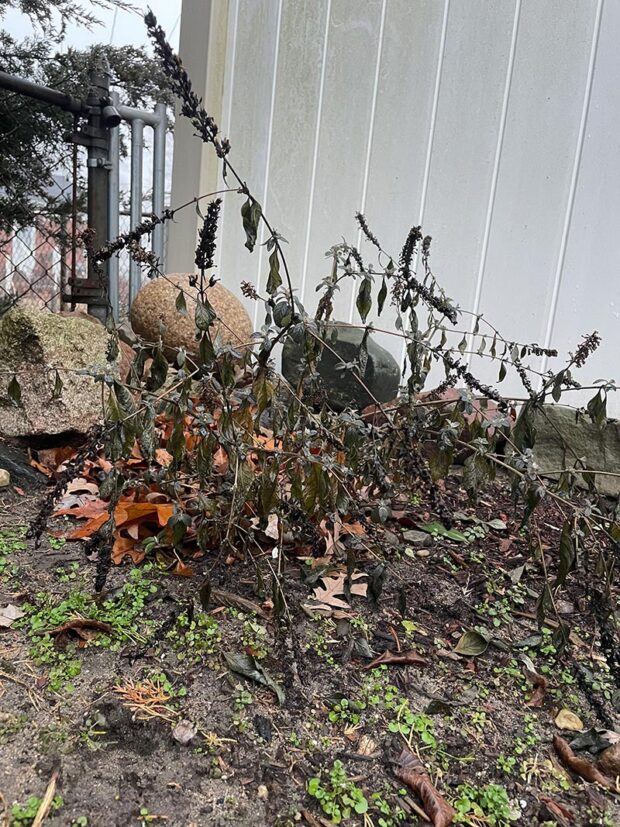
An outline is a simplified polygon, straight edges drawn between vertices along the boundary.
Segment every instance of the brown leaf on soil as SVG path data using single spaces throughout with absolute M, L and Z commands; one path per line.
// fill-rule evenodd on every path
M 329 606 L 341 609 L 350 609 L 349 605 L 344 599 L 344 591 L 346 574 L 343 572 L 335 576 L 323 576 L 321 579 L 324 585 L 316 588 L 313 593 L 314 598 L 321 603 Z M 354 582 L 364 575 L 360 572 L 351 574 L 351 593 L 360 596 L 365 596 L 367 592 L 367 583 Z
M 69 506 L 61 508 L 55 511 L 51 516 L 55 517 L 67 515 L 77 518 L 84 518 L 91 519 L 105 512 L 107 513 L 108 503 L 98 498 L 88 500 L 81 505 L 74 507 Z
M 540 708 L 543 706 L 548 682 L 545 677 L 537 673 L 530 673 L 527 674 L 528 680 L 530 680 L 534 687 L 534 690 L 526 705 L 527 706 L 533 708 Z
M 572 750 L 567 741 L 558 735 L 554 735 L 553 744 L 557 754 L 564 766 L 583 779 L 589 782 L 598 784 L 608 789 L 613 786 L 610 780 L 585 759 L 578 756 Z
M 129 556 L 135 564 L 139 564 L 144 559 L 145 555 L 144 551 L 135 548 L 136 542 L 134 538 L 121 536 L 120 532 L 114 532 L 114 541 L 111 558 L 115 565 L 119 565 L 126 556 Z
M 73 632 L 83 640 L 89 640 L 92 636 L 87 632 L 100 631 L 109 634 L 113 634 L 113 628 L 110 624 L 97 620 L 85 618 L 75 618 L 49 631 L 50 636 L 57 638 L 57 641 L 68 635 L 69 632 Z
M 236 608 L 244 612 L 250 613 L 254 613 L 258 616 L 264 619 L 269 619 L 270 616 L 261 606 L 254 602 L 233 593 L 221 590 L 213 589 L 210 596 L 212 603 L 220 603 L 226 606 Z
M 404 749 L 398 760 L 399 765 L 394 770 L 396 777 L 412 789 L 422 801 L 425 811 L 431 820 L 433 827 L 447 827 L 453 822 L 456 812 L 441 795 L 433 784 L 422 762 L 409 749 Z
M 412 650 L 396 653 L 386 650 L 378 657 L 366 666 L 365 669 L 372 669 L 381 664 L 394 665 L 412 665 L 425 666 L 428 662 L 416 652 Z
M 546 795 L 540 795 L 539 799 L 548 813 L 557 823 L 561 827 L 566 827 L 574 822 L 574 816 L 570 810 L 560 803 L 555 801 Z
M 89 538 L 104 524 L 109 517 L 107 509 L 105 511 L 88 520 L 88 522 L 76 529 L 67 536 L 67 539 L 74 540 Z

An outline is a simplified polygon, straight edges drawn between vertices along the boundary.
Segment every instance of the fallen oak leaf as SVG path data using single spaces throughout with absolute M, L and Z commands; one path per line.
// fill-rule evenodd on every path
M 422 762 L 408 749 L 404 749 L 398 759 L 398 765 L 394 771 L 396 777 L 408 786 L 418 795 L 422 802 L 426 813 L 431 820 L 433 827 L 448 827 L 454 820 L 456 812 L 441 795 L 433 784 Z
M 118 503 L 114 513 L 115 525 L 119 527 L 131 521 L 138 520 L 142 520 L 153 517 L 158 522 L 161 527 L 164 527 L 174 512 L 174 507 L 171 503 L 133 502 L 120 500 Z
M 76 540 L 89 538 L 98 531 L 109 518 L 109 512 L 107 508 L 106 510 L 88 520 L 89 521 L 68 534 L 66 538 L 69 540 Z
M 586 759 L 576 756 L 567 741 L 557 734 L 553 738 L 553 744 L 556 752 L 560 760 L 565 767 L 570 770 L 581 778 L 591 783 L 596 783 L 607 789 L 612 789 L 613 783 Z
M 489 646 L 489 640 L 479 632 L 474 630 L 468 630 L 460 638 L 453 651 L 457 654 L 468 657 L 475 657 L 484 653 Z
M 358 536 L 366 536 L 366 531 L 362 525 L 359 521 L 351 523 L 343 523 L 340 528 L 341 533 L 353 535 Z
M 67 501 L 66 507 L 58 508 L 50 517 L 57 517 L 67 515 L 79 519 L 91 519 L 107 511 L 109 505 L 110 504 L 98 498 L 93 499 L 89 499 L 73 508 Z M 62 498 L 61 504 L 65 504 L 65 497 Z
M 86 493 L 96 495 L 99 493 L 99 487 L 96 483 L 88 482 L 84 477 L 77 477 L 68 483 L 65 489 L 64 494 Z
M 366 669 L 371 669 L 382 664 L 391 665 L 412 665 L 425 666 L 428 662 L 413 650 L 395 653 L 387 650 L 363 668 Z
M 135 564 L 139 564 L 144 559 L 145 555 L 144 551 L 140 549 L 136 549 L 136 540 L 131 537 L 124 537 L 118 532 L 114 532 L 114 542 L 111 557 L 112 561 L 115 565 L 119 565 L 127 555 Z
M 321 578 L 323 585 L 314 589 L 313 594 L 314 598 L 320 603 L 328 606 L 346 610 L 351 608 L 349 604 L 344 600 L 344 594 L 346 574 L 343 572 L 335 576 L 330 576 L 322 575 Z M 365 575 L 359 572 L 351 575 L 350 593 L 360 596 L 366 596 L 367 590 L 367 583 L 354 582 Z

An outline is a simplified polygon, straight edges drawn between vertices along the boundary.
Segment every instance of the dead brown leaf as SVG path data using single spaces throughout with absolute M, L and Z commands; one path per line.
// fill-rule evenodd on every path
M 613 787 L 612 782 L 587 760 L 576 755 L 571 748 L 567 741 L 560 736 L 556 734 L 553 739 L 553 745 L 560 760 L 565 767 L 583 779 L 591 783 L 596 783 L 608 789 Z
M 346 572 L 333 576 L 324 575 L 321 579 L 324 585 L 314 589 L 313 595 L 316 600 L 327 606 L 342 609 L 350 609 L 349 605 L 344 599 L 344 592 Z M 355 582 L 365 575 L 360 572 L 356 573 L 354 572 L 351 577 L 351 593 L 360 596 L 366 596 L 367 590 L 367 583 Z
M 382 664 L 391 665 L 412 665 L 425 666 L 428 662 L 416 652 L 412 650 L 396 653 L 386 650 L 378 657 L 366 666 L 365 669 L 371 669 Z
M 404 749 L 398 759 L 398 765 L 394 771 L 396 776 L 416 793 L 422 801 L 425 812 L 429 817 L 434 827 L 447 827 L 453 822 L 456 812 L 441 795 L 433 784 L 422 762 L 408 749 Z

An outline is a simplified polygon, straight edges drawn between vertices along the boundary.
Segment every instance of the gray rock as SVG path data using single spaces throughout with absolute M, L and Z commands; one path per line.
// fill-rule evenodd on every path
M 599 428 L 591 422 L 588 416 L 581 416 L 577 419 L 575 410 L 564 406 L 549 404 L 535 416 L 536 438 L 533 454 L 542 476 L 558 477 L 551 472 L 574 466 L 577 459 L 581 459 L 588 468 L 620 474 L 620 422 L 609 419 L 605 427 Z M 595 483 L 598 491 L 604 495 L 616 497 L 620 494 L 620 477 L 595 475 Z M 578 482 L 582 484 L 582 479 L 578 476 Z
M 403 532 L 403 540 L 411 545 L 419 547 L 424 547 L 431 546 L 433 542 L 431 535 L 425 532 L 413 529 Z
M 78 371 L 119 374 L 121 359 L 111 364 L 106 361 L 109 335 L 103 325 L 83 314 L 55 314 L 48 311 L 25 306 L 17 305 L 0 319 L 0 363 L 4 369 L 0 377 L 0 434 L 7 437 L 22 437 L 57 434 L 67 431 L 83 433 L 103 418 L 101 387 L 92 376 L 82 375 Z M 8 386 L 15 375 L 21 390 L 21 402 L 18 407 L 8 396 Z M 58 398 L 54 398 L 56 369 L 63 385 Z
M 356 378 L 352 370 L 343 368 L 343 363 L 358 363 L 364 330 L 338 322 L 329 324 L 326 340 L 328 346 L 324 347 L 320 358 L 317 363 L 317 370 L 324 383 L 328 404 L 334 411 L 341 411 L 350 406 L 360 411 L 377 400 L 382 403 L 393 400 L 397 395 L 400 379 L 400 368 L 393 356 L 370 336 L 367 341 L 368 356 L 361 379 L 373 396 L 368 393 Z M 288 337 L 283 348 L 282 359 L 282 374 L 293 386 L 297 385 L 306 365 L 306 354 L 302 335 Z

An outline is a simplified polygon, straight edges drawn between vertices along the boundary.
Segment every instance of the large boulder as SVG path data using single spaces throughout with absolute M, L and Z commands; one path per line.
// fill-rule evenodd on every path
M 583 415 L 577 416 L 575 409 L 564 406 L 548 404 L 535 415 L 536 438 L 533 454 L 542 476 L 558 477 L 553 472 L 575 466 L 577 459 L 581 459 L 586 467 L 595 470 L 620 474 L 620 423 L 616 420 L 608 420 L 605 426 L 601 428 L 592 423 L 589 417 Z M 620 476 L 595 475 L 595 485 L 600 493 L 615 497 L 620 495 Z M 577 481 L 582 484 L 583 479 L 578 476 Z
M 324 385 L 328 404 L 334 411 L 341 411 L 348 407 L 361 411 L 376 400 L 382 403 L 390 401 L 397 395 L 400 379 L 400 370 L 395 358 L 369 335 L 367 342 L 367 359 L 362 378 L 364 384 L 370 393 L 357 380 L 352 370 L 343 368 L 343 363 L 351 363 L 359 361 L 364 330 L 342 323 L 329 323 L 325 340 L 328 345 L 324 347 L 316 367 Z M 293 386 L 297 385 L 306 366 L 306 355 L 303 336 L 290 335 L 284 345 L 282 355 L 282 374 Z
M 101 386 L 92 376 L 80 375 L 80 370 L 119 375 L 126 367 L 127 357 L 125 353 L 111 364 L 106 360 L 110 336 L 102 324 L 85 314 L 68 315 L 54 314 L 47 310 L 17 305 L 0 319 L 0 434 L 7 437 L 24 437 L 59 434 L 68 431 L 84 433 L 103 418 Z M 9 396 L 8 387 L 14 375 L 21 390 L 20 406 L 16 405 Z M 55 399 L 56 370 L 61 379 L 62 389 Z
M 188 354 L 196 356 L 198 352 L 198 343 L 196 337 L 195 312 L 197 304 L 198 289 L 190 284 L 190 274 L 173 274 L 165 277 L 156 278 L 145 284 L 138 293 L 132 305 L 130 317 L 133 331 L 147 341 L 158 342 L 160 335 L 160 327 L 165 326 L 162 338 L 166 357 L 174 361 L 179 348 L 184 347 Z M 219 282 L 207 289 L 207 298 L 218 317 L 210 331 L 214 340 L 217 336 L 222 343 L 235 346 L 246 345 L 250 342 L 253 331 L 253 324 L 241 301 Z M 181 290 L 185 299 L 186 313 L 177 309 L 177 299 Z

